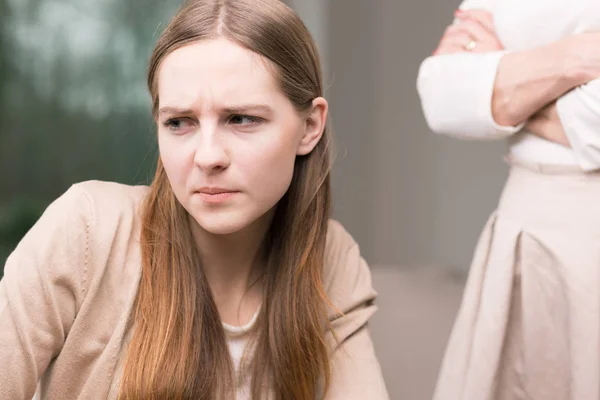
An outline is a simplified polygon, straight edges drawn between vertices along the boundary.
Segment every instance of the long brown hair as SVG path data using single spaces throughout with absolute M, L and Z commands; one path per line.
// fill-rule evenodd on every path
M 232 397 L 235 378 L 220 317 L 209 286 L 199 261 L 199 253 L 192 238 L 188 215 L 175 198 L 160 160 L 143 210 L 141 239 L 142 275 L 133 315 L 134 332 L 126 354 L 119 395 L 119 399 L 223 399 Z M 325 341 L 328 301 L 321 279 L 330 206 L 330 134 L 327 126 L 322 138 L 310 154 L 297 157 L 290 189 L 278 203 L 272 225 L 264 241 L 267 250 L 263 304 L 257 323 L 250 361 L 252 399 L 262 399 L 267 386 L 276 399 L 311 400 L 327 391 L 330 378 L 329 349 Z M 295 13 L 280 0 L 187 0 L 160 37 L 150 60 L 148 82 L 155 118 L 158 106 L 157 73 L 165 56 L 186 44 L 215 37 L 224 37 L 264 57 L 271 65 L 280 88 L 300 113 L 307 111 L 315 98 L 323 95 L 322 77 L 317 50 L 309 32 Z

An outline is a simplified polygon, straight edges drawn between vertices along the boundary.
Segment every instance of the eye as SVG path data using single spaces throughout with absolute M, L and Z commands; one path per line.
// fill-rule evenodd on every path
M 171 118 L 167 120 L 166 120 L 163 124 L 166 128 L 173 132 L 178 132 L 186 129 L 192 126 L 193 125 L 193 121 L 188 118 Z
M 237 114 L 234 114 L 229 117 L 228 123 L 235 125 L 255 125 L 260 123 L 264 121 L 262 118 L 253 116 Z

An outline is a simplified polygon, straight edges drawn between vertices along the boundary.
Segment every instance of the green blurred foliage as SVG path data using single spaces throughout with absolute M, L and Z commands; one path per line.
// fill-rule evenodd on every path
M 143 4 L 135 0 L 0 0 L 0 172 L 0 277 L 8 254 L 35 222 L 49 203 L 66 191 L 74 183 L 92 179 L 116 181 L 128 184 L 148 183 L 156 158 L 155 129 L 150 113 L 150 101 L 146 86 L 146 64 L 159 33 L 179 5 L 179 1 L 146 0 Z
M 0 263 L 3 266 L 9 253 L 13 248 L 36 222 L 39 218 L 44 209 L 44 205 L 31 199 L 16 199 L 11 203 L 0 210 Z M 0 277 L 3 272 L 3 267 L 0 267 Z

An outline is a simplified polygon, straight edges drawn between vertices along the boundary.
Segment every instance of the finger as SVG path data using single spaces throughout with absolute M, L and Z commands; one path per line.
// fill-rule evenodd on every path
M 496 41 L 497 39 L 496 35 L 485 28 L 479 21 L 472 19 L 460 19 L 460 23 L 451 25 L 451 30 L 460 30 L 465 31 L 473 37 L 477 41 Z
M 461 47 L 463 52 L 466 50 L 465 46 L 469 43 L 474 40 L 469 34 L 461 31 L 449 34 L 444 37 L 440 43 L 440 48 L 447 46 L 456 46 Z
M 490 37 L 490 40 L 479 41 L 475 40 L 470 34 L 462 30 L 455 30 L 451 29 L 442 37 L 439 46 L 443 46 L 448 44 L 453 46 L 458 45 L 462 46 L 462 51 L 467 51 L 475 53 L 480 53 L 500 50 L 504 47 L 495 39 Z M 466 47 L 472 42 L 474 42 L 475 46 L 470 48 Z
M 488 31 L 495 34 L 495 26 L 492 14 L 488 11 L 480 9 L 471 9 L 469 10 L 457 10 L 455 16 L 459 19 L 472 19 L 476 20 L 482 24 Z
M 434 51 L 432 55 L 436 56 L 437 55 L 441 55 L 459 53 L 465 52 L 465 50 L 464 46 L 459 45 L 450 43 L 446 43 L 446 44 L 441 45 Z

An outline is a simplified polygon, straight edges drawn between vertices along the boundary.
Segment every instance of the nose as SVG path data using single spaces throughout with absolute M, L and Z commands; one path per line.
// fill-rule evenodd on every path
M 217 127 L 204 125 L 198 137 L 198 141 L 194 157 L 194 161 L 195 165 L 208 174 L 224 170 L 230 165 L 231 160 L 224 138 L 220 136 Z

